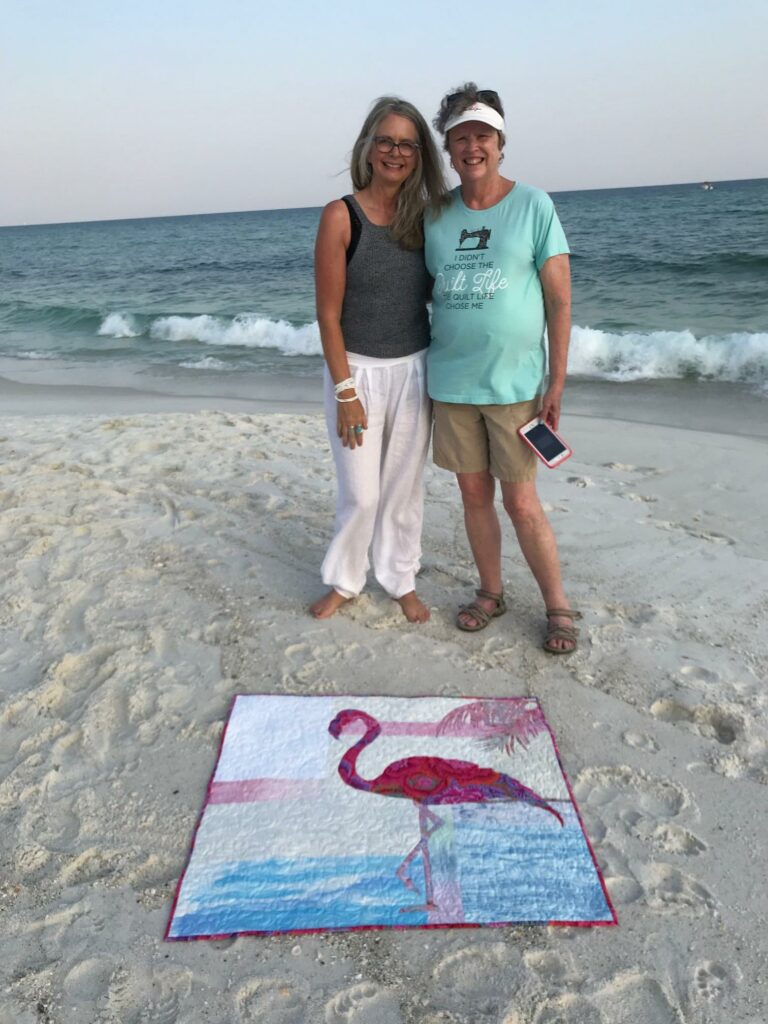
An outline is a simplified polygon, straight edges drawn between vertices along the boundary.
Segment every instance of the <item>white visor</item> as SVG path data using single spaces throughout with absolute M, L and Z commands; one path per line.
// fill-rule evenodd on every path
M 445 135 L 454 127 L 470 121 L 478 121 L 488 125 L 499 131 L 504 132 L 504 119 L 499 113 L 487 104 L 477 102 L 449 120 L 444 129 Z

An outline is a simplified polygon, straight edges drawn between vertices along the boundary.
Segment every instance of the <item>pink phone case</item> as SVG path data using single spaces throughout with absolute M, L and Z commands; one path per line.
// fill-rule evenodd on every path
M 544 424 L 554 437 L 556 437 L 566 450 L 566 452 L 555 465 L 550 465 L 538 449 L 537 449 L 523 432 L 530 427 L 532 420 L 520 427 L 517 432 L 524 442 L 528 445 L 547 468 L 557 468 L 573 454 L 572 450 L 562 437 L 547 424 Z M 545 422 L 537 418 L 537 422 Z

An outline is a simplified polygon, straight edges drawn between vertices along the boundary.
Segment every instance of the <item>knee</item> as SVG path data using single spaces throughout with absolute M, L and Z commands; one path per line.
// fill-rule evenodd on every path
M 493 481 L 490 477 L 486 479 L 476 479 L 469 481 L 460 481 L 459 485 L 465 510 L 472 511 L 485 509 L 494 505 L 494 486 Z
M 348 507 L 351 514 L 362 517 L 374 517 L 378 508 L 378 494 L 358 494 L 349 502 Z
M 535 491 L 531 494 L 505 494 L 503 498 L 504 509 L 515 526 L 532 526 L 540 523 L 544 515 L 538 496 Z
M 373 490 L 368 491 L 364 490 L 360 491 L 342 490 L 339 494 L 339 499 L 337 505 L 337 511 L 342 515 L 344 519 L 373 518 L 376 514 L 378 508 L 379 496 L 377 492 Z

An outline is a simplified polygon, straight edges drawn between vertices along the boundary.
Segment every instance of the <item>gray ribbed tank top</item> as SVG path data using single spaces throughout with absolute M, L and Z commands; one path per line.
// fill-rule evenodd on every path
M 341 325 L 347 351 L 377 358 L 395 358 L 412 354 L 428 347 L 430 339 L 430 328 L 426 305 L 430 296 L 430 278 L 424 264 L 423 249 L 405 250 L 392 240 L 387 227 L 371 224 L 354 196 L 348 196 L 359 217 L 361 229 L 357 245 L 347 266 L 346 287 L 341 316 Z

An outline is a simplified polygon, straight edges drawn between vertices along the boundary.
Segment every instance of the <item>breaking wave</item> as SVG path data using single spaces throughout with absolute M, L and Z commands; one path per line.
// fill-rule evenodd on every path
M 690 331 L 661 331 L 649 333 L 611 333 L 587 328 L 573 327 L 569 360 L 569 373 L 586 377 L 625 382 L 646 379 L 695 379 L 739 383 L 768 384 L 768 333 L 737 333 L 724 336 L 695 337 Z
M 322 350 L 317 322 L 297 325 L 248 312 L 232 316 L 131 313 L 125 310 L 96 314 L 94 310 L 46 307 L 42 325 L 48 331 L 64 325 L 84 330 L 93 338 L 132 339 L 129 348 L 79 346 L 77 350 L 58 347 L 49 351 L 36 345 L 11 353 L 20 359 L 33 360 L 75 357 L 78 353 L 113 359 L 129 353 L 136 358 L 149 355 L 178 356 L 186 368 L 216 371 L 235 369 L 244 364 L 248 350 L 271 350 L 287 357 L 321 357 Z M 614 332 L 575 326 L 572 332 L 568 373 L 581 377 L 619 382 L 660 379 L 685 379 L 753 384 L 768 390 L 768 332 L 743 332 L 697 337 L 692 331 Z M 30 316 L 30 309 L 16 304 L 4 310 L 11 327 Z M 218 359 L 211 349 L 218 349 L 223 358 Z
M 241 314 L 230 320 L 204 315 L 190 317 L 180 316 L 161 317 L 153 321 L 149 331 L 150 337 L 156 340 L 177 342 L 194 341 L 213 346 L 251 348 L 266 348 L 277 349 L 287 356 L 313 356 L 322 354 L 319 331 L 317 322 L 296 327 L 283 320 L 276 321 L 250 314 Z
M 118 312 L 113 312 L 106 316 L 99 328 L 98 335 L 119 338 L 128 338 L 139 337 L 142 333 L 132 315 Z

